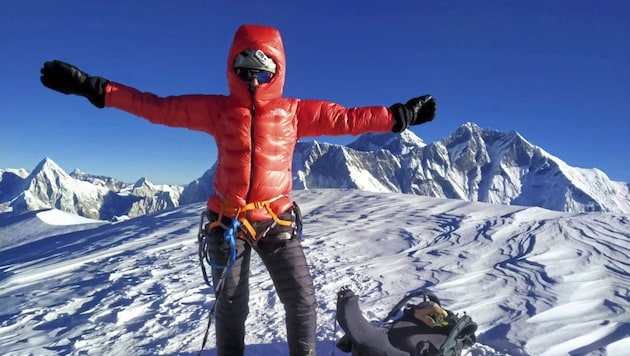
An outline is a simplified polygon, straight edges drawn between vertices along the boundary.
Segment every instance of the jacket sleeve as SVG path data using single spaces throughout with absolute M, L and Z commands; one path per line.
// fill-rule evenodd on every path
M 214 113 L 220 96 L 216 95 L 189 95 L 162 97 L 146 92 L 142 92 L 119 83 L 109 82 L 105 90 L 105 106 L 119 109 L 137 116 L 142 117 L 156 124 L 161 124 L 173 127 L 180 127 L 198 131 L 203 131 L 214 135 L 215 129 Z
M 302 100 L 298 102 L 297 111 L 297 117 L 298 137 L 310 136 L 333 135 L 357 135 L 369 132 L 387 132 L 391 131 L 394 123 L 394 119 L 391 112 L 387 107 L 381 106 L 346 108 L 339 104 L 324 101 L 306 100 Z

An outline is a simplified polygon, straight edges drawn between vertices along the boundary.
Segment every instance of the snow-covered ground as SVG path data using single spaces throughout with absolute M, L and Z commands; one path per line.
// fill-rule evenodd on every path
M 347 190 L 312 190 L 293 193 L 305 213 L 304 246 L 317 287 L 319 325 L 318 330 L 318 355 L 344 355 L 333 347 L 340 334 L 334 323 L 336 292 L 347 284 L 359 295 L 366 318 L 379 320 L 407 291 L 424 287 L 439 295 L 446 307 L 457 312 L 466 311 L 479 324 L 478 344 L 469 352 L 473 355 L 629 355 L 630 337 L 630 217 L 609 213 L 570 214 L 535 208 L 494 205 L 399 194 L 381 194 Z M 196 235 L 202 204 L 193 204 L 117 223 L 80 219 L 55 210 L 35 212 L 0 214 L 0 355 L 196 355 L 200 347 L 213 298 L 212 289 L 204 284 L 199 267 Z M 246 355 L 288 355 L 282 306 L 259 259 L 253 258 Z M 214 330 L 204 355 L 214 355 Z

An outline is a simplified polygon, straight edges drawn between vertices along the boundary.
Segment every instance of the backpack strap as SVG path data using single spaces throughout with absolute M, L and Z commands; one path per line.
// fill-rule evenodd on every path
M 476 337 L 475 333 L 478 327 L 478 326 L 469 315 L 465 314 L 460 317 L 456 316 L 449 311 L 450 320 L 454 319 L 458 320 L 453 325 L 450 325 L 452 328 L 446 339 L 440 348 L 441 355 L 446 356 L 460 356 L 463 348 L 472 346 L 476 341 Z
M 418 297 L 423 297 L 424 301 L 431 301 L 439 305 L 441 305 L 439 298 L 435 294 L 426 291 L 422 289 L 417 289 L 407 293 L 390 311 L 387 315 L 382 321 L 383 324 L 387 324 L 391 322 L 401 315 L 404 311 L 407 306 L 407 302 L 412 299 Z

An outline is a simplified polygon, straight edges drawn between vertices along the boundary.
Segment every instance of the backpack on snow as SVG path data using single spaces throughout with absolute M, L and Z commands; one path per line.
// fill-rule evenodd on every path
M 458 315 L 449 310 L 442 307 L 448 314 L 442 321 L 439 326 L 429 327 L 421 322 L 413 316 L 415 306 L 422 302 L 431 301 L 441 306 L 439 299 L 434 294 L 420 290 L 416 290 L 408 293 L 395 305 L 383 320 L 374 325 L 372 329 L 380 329 L 381 333 L 373 333 L 359 341 L 360 345 L 353 339 L 354 335 L 366 336 L 365 330 L 351 330 L 353 328 L 358 329 L 357 325 L 366 325 L 360 322 L 347 320 L 351 318 L 359 318 L 364 320 L 362 316 L 350 315 L 360 313 L 358 306 L 358 297 L 354 296 L 345 300 L 338 299 L 338 320 L 340 325 L 346 333 L 336 345 L 341 351 L 350 352 L 355 356 L 394 355 L 429 356 L 459 356 L 464 348 L 472 346 L 476 341 L 477 325 L 468 314 Z

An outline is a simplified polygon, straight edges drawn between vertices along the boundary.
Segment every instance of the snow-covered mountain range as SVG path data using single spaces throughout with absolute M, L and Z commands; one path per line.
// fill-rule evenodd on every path
M 399 134 L 365 134 L 346 146 L 315 141 L 297 143 L 293 163 L 294 189 L 350 188 L 373 192 L 393 192 L 507 205 L 535 206 L 557 211 L 576 212 L 596 211 L 630 213 L 630 187 L 628 183 L 611 181 L 601 170 L 571 167 L 560 159 L 532 144 L 515 131 L 506 133 L 482 128 L 467 122 L 447 138 L 428 145 L 410 131 Z M 29 173 L 25 169 L 0 170 L 0 205 L 15 211 L 30 210 L 52 207 L 87 217 L 107 220 L 138 216 L 183 204 L 205 201 L 213 189 L 214 166 L 185 187 L 170 185 L 154 185 L 144 178 L 132 185 L 122 183 L 113 178 L 89 175 L 76 170 L 68 175 L 48 157 Z
M 447 138 L 428 145 L 409 130 L 399 134 L 365 134 L 347 146 L 317 142 L 299 142 L 296 147 L 293 162 L 293 189 L 347 188 L 373 192 L 393 192 L 507 205 L 535 206 L 557 211 L 576 212 L 598 211 L 630 213 L 630 195 L 628 183 L 611 181 L 601 170 L 571 167 L 560 159 L 532 144 L 515 131 L 505 133 L 489 129 L 483 129 L 472 123 L 466 123 Z M 203 187 L 212 187 L 213 172 L 217 167 L 212 167 L 203 177 L 192 183 L 200 195 L 184 193 L 186 199 L 182 199 L 182 204 L 205 200 L 211 190 Z
M 94 219 L 109 220 L 118 220 L 135 217 L 158 211 L 166 208 L 178 206 L 180 196 L 184 188 L 180 186 L 170 185 L 154 185 L 145 178 L 139 179 L 135 184 L 131 185 L 120 182 L 113 178 L 90 175 L 76 170 L 69 175 L 50 158 L 44 158 L 31 173 L 23 169 L 16 169 L 0 171 L 1 176 L 0 185 L 0 204 L 13 211 L 26 211 L 53 208 Z

